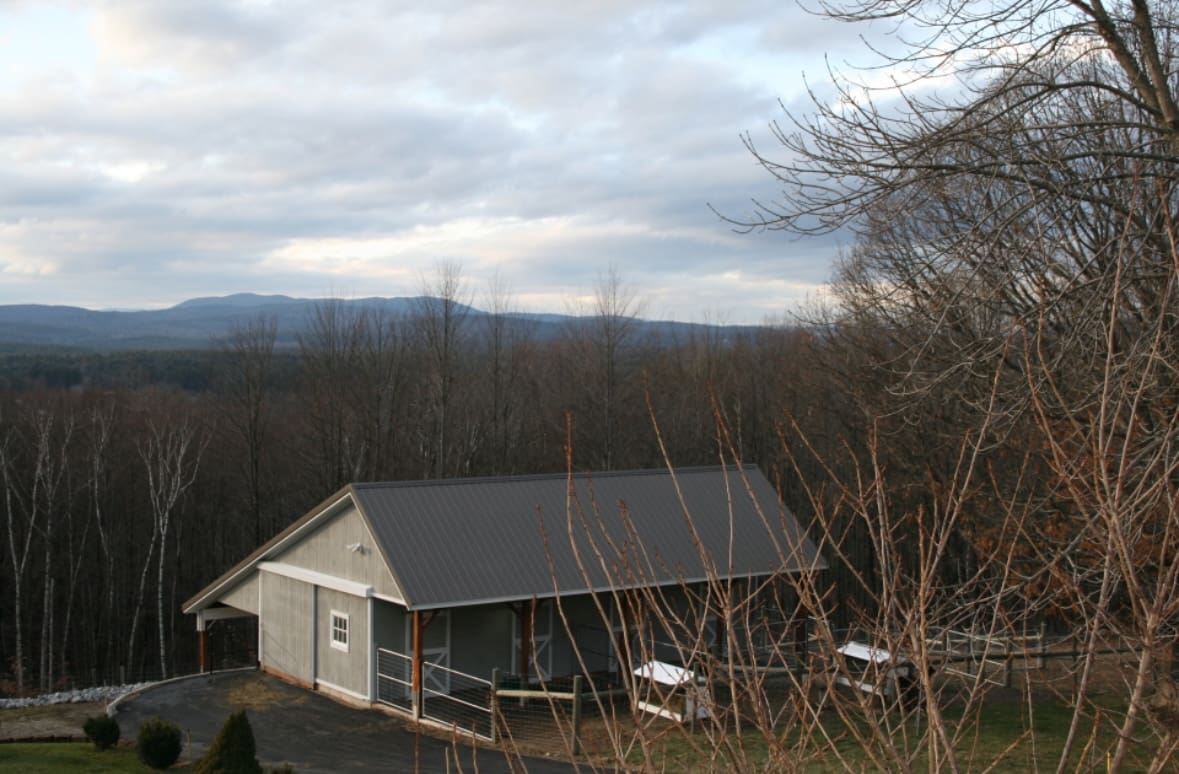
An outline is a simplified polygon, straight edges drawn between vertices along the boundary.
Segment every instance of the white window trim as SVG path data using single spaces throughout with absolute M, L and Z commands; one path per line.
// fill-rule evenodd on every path
M 331 648 L 345 652 L 349 652 L 350 635 L 349 614 L 334 609 L 330 611 L 329 622 L 329 638 Z M 337 632 L 342 630 L 343 636 L 343 641 L 337 639 Z M 337 627 L 337 621 L 342 621 L 343 627 Z

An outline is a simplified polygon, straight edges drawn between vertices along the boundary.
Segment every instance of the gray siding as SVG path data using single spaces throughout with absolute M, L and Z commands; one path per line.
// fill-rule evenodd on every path
M 513 640 L 518 634 L 519 622 L 508 604 L 499 603 L 451 609 L 451 662 L 454 669 L 488 679 L 492 669 L 498 668 L 506 673 L 514 674 L 520 671 L 513 654 Z M 588 672 L 603 671 L 609 667 L 610 649 L 609 621 L 603 622 L 589 595 L 566 598 L 562 604 L 572 635 L 562 621 L 560 611 L 553 609 L 551 650 L 552 676 L 563 676 L 582 672 L 578 649 Z M 439 640 L 441 632 L 427 630 L 427 643 Z M 399 632 L 404 639 L 404 629 Z
M 316 635 L 318 639 L 316 679 L 367 697 L 369 693 L 368 675 L 369 667 L 369 630 L 367 616 L 368 600 L 318 586 Z M 332 646 L 331 617 L 333 611 L 347 615 L 349 623 L 349 642 L 347 652 Z
M 422 636 L 423 649 L 444 648 L 451 648 L 448 630 L 451 618 L 451 611 L 439 611 L 437 615 L 431 619 L 422 621 L 425 626 Z M 411 621 L 407 620 L 406 625 L 407 631 L 412 629 Z M 407 642 L 407 650 L 412 644 Z
M 375 593 L 399 600 L 403 600 L 401 591 L 394 580 L 374 539 L 355 507 L 348 507 L 291 547 L 274 557 L 274 561 L 282 562 L 335 577 L 372 586 Z M 355 551 L 347 547 L 360 544 L 360 549 Z
M 405 653 L 406 629 L 408 619 L 404 607 L 380 600 L 374 600 L 374 643 L 376 647 L 401 653 Z
M 690 661 L 696 648 L 710 648 L 712 640 L 699 632 L 702 622 L 699 607 L 690 602 L 683 588 L 667 589 L 661 598 L 661 606 L 672 626 L 670 630 L 663 625 L 656 611 L 647 611 L 645 617 L 652 640 L 651 655 L 656 659 L 670 663 L 685 663 Z
M 577 674 L 582 671 L 582 662 L 587 672 L 602 672 L 608 669 L 611 646 L 609 617 L 604 620 L 594 605 L 593 599 L 589 594 L 561 599 L 559 611 L 555 611 L 553 653 L 553 675 Z M 609 615 L 610 602 L 608 598 L 602 601 L 604 611 Z M 567 621 L 568 627 L 562 620 L 562 614 Z
M 230 591 L 222 596 L 220 601 L 226 605 L 257 615 L 258 611 L 258 573 L 254 572 Z
M 260 579 L 264 596 L 260 619 L 263 665 L 309 683 L 313 680 L 313 648 L 312 609 L 314 602 L 314 587 L 301 581 L 263 572 Z
M 620 644 L 614 641 L 623 635 L 612 630 L 622 620 L 619 615 L 610 616 L 615 602 L 610 594 L 601 594 L 601 612 L 590 594 L 562 598 L 562 608 L 567 624 L 558 616 L 554 632 L 553 659 L 553 675 L 568 675 L 582 672 L 604 672 L 617 667 Z M 653 658 L 673 663 L 691 660 L 694 648 L 711 649 L 715 638 L 715 628 L 701 619 L 698 604 L 681 588 L 666 588 L 660 596 L 660 603 L 670 621 L 679 621 L 669 630 L 661 624 L 659 615 L 651 610 L 641 610 L 637 620 L 628 620 L 628 656 L 634 661 Z
M 513 673 L 518 670 L 511 663 L 512 641 L 515 617 L 505 603 L 452 609 L 451 614 L 451 663 L 455 669 L 485 679 L 490 679 L 492 670 L 496 668 Z

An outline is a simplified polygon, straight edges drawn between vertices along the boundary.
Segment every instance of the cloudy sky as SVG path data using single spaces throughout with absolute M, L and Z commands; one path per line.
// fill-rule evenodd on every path
M 250 292 L 342 297 L 416 295 L 441 262 L 458 263 L 476 305 L 496 274 L 525 311 L 569 312 L 611 266 L 646 302 L 645 317 L 757 323 L 820 291 L 838 246 L 834 240 L 794 241 L 777 234 L 736 235 L 707 208 L 744 215 L 752 197 L 772 199 L 777 189 L 739 142 L 742 131 L 769 145 L 768 123 L 804 99 L 804 78 L 822 80 L 825 56 L 854 59 L 859 30 L 812 17 L 788 2 L 432 2 L 156 0 L 82 3 L 0 2 L 0 303 L 70 304 L 94 308 L 156 308 L 197 296 Z

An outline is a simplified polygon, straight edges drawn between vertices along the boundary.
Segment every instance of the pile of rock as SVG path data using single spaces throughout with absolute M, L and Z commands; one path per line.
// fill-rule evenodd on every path
M 7 709 L 70 703 L 108 703 L 123 695 L 139 690 L 151 684 L 149 683 L 137 683 L 128 685 L 114 686 L 101 686 L 56 692 L 39 696 L 19 698 L 0 698 L 0 709 Z

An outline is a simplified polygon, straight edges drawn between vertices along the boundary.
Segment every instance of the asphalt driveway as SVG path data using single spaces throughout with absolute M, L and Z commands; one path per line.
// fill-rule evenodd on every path
M 245 708 L 255 737 L 258 759 L 265 767 L 288 763 L 300 774 L 346 772 L 534 772 L 538 774 L 563 774 L 577 770 L 568 763 L 536 758 L 508 758 L 498 750 L 473 748 L 469 740 L 449 741 L 415 732 L 412 724 L 375 710 L 360 710 L 344 706 L 326 697 L 256 671 L 237 671 L 188 678 L 153 686 L 117 704 L 117 716 L 124 738 L 134 738 L 141 722 L 158 716 L 179 726 L 186 739 L 181 761 L 200 759 L 230 713 Z

